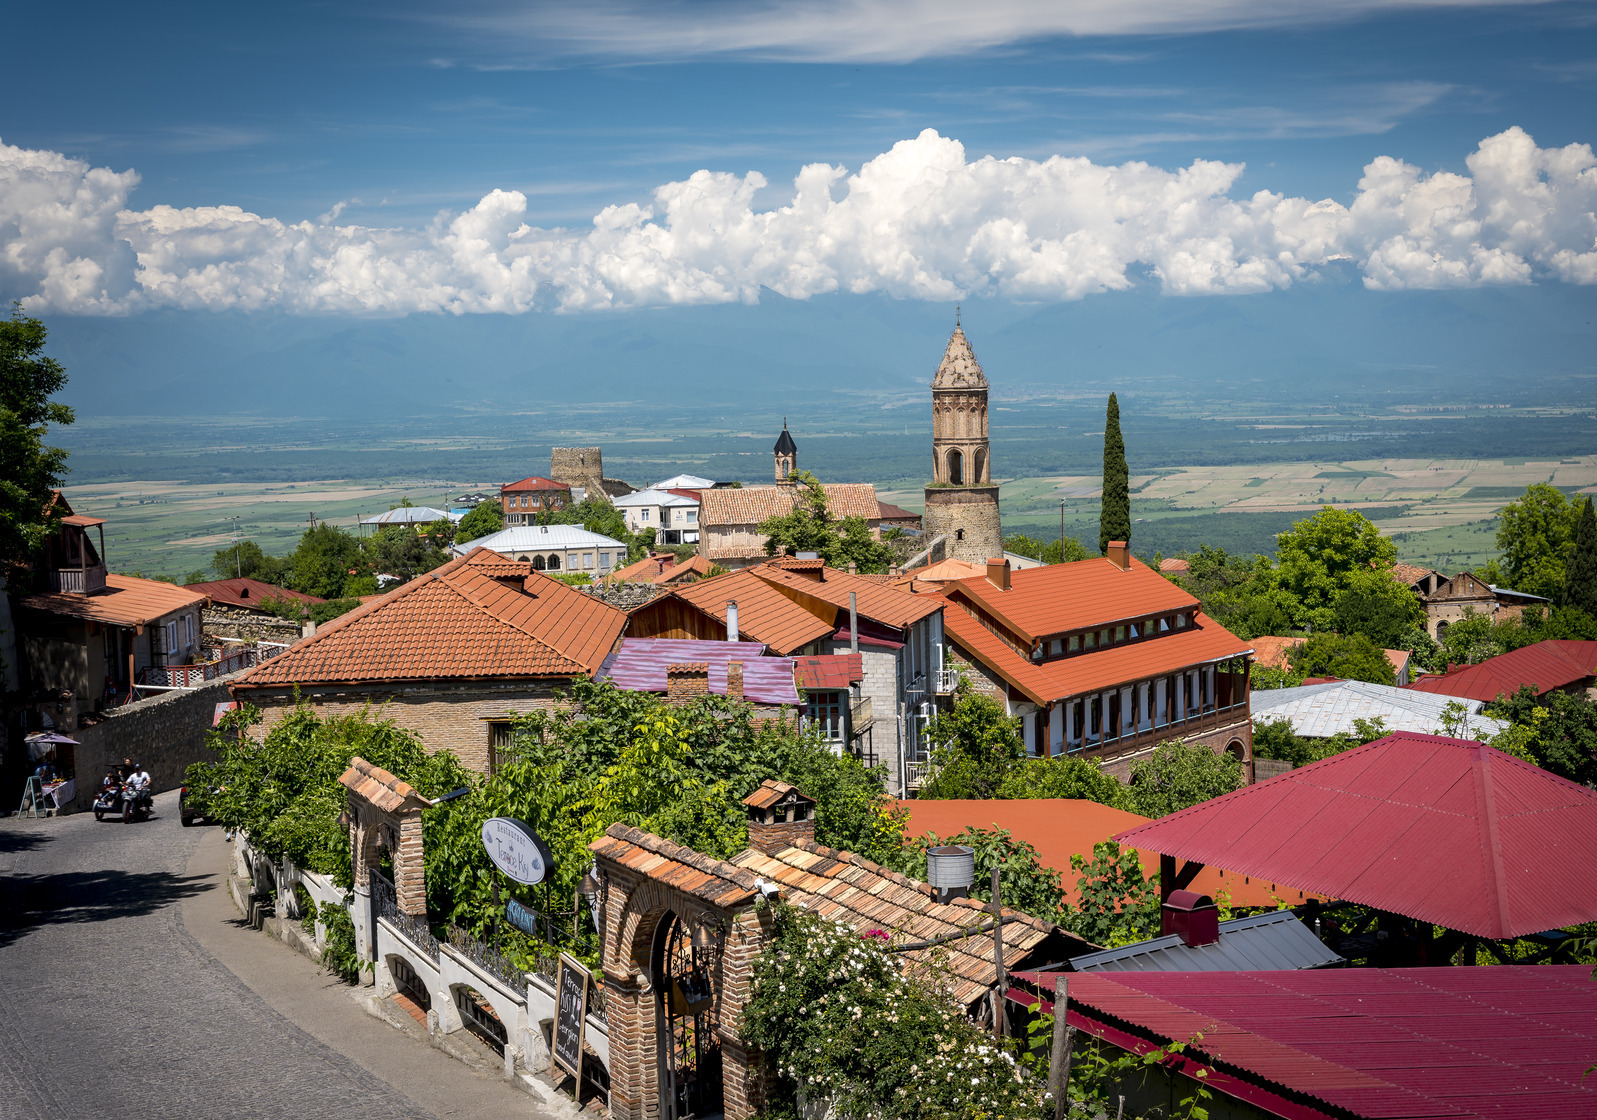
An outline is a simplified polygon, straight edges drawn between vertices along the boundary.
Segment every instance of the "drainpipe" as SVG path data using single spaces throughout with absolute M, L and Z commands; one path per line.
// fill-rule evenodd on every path
M 726 602 L 727 635 L 726 640 L 730 642 L 739 642 L 739 633 L 737 604 L 733 599 Z
M 858 627 L 857 604 L 857 593 L 850 591 L 849 596 L 850 642 L 850 653 L 858 653 Z

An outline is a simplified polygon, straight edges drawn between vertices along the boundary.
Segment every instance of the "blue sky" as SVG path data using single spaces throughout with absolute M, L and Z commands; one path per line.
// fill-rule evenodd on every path
M 1277 0 L 1113 0 L 1052 4 L 839 1 L 807 4 L 31 5 L 7 13 L 8 39 L 37 45 L 0 68 L 0 141 L 25 152 L 0 169 L 0 295 L 44 312 L 137 314 L 156 308 L 273 310 L 330 315 L 567 310 L 757 299 L 763 285 L 797 297 L 852 290 L 939 301 L 973 294 L 1036 302 L 1102 297 L 1150 275 L 1171 295 L 1302 289 L 1349 259 L 1375 289 L 1597 283 L 1597 172 L 1575 146 L 1597 141 L 1597 13 L 1590 4 L 1284 3 Z M 844 169 L 810 194 L 811 209 L 771 224 L 758 216 L 794 200 L 793 176 L 812 163 Z M 1485 192 L 1467 160 L 1484 139 L 1505 136 L 1486 160 L 1507 184 Z M 1361 203 L 1359 178 L 1378 156 L 1405 162 Z M 600 210 L 631 203 L 643 211 L 616 211 L 608 239 L 587 237 Z M 882 175 L 870 192 L 852 189 L 848 177 L 878 159 Z M 917 212 L 916 228 L 880 231 L 894 210 Z M 1051 156 L 1085 157 L 1081 167 L 1039 170 Z M 725 175 L 656 196 L 704 169 Z M 853 209 L 814 218 L 810 211 L 853 198 Z M 1195 160 L 1243 166 L 1197 176 Z M 1247 206 L 1264 189 L 1285 202 Z M 1123 170 L 1145 160 L 1156 174 Z

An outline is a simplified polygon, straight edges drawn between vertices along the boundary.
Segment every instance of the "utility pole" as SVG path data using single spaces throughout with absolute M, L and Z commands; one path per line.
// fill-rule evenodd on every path
M 1066 499 L 1060 499 L 1060 562 L 1063 563 L 1064 552 L 1063 543 L 1065 536 L 1065 517 Z
M 991 893 L 990 906 L 993 917 L 993 933 L 996 980 L 993 1006 L 995 1039 L 1001 1041 L 1006 1033 L 1007 970 L 1005 966 L 1002 930 L 1002 908 L 1000 892 L 1000 868 L 996 863 L 991 870 Z
M 235 515 L 232 519 L 234 523 L 234 538 L 235 550 L 236 572 L 237 577 L 241 579 L 241 562 L 239 532 L 239 516 Z

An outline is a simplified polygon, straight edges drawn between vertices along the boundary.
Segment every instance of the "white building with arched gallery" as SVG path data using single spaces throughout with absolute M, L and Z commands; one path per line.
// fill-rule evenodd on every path
M 575 525 L 514 526 L 489 535 L 451 546 L 452 555 L 463 555 L 481 545 L 514 560 L 531 563 L 538 571 L 582 573 L 599 576 L 626 564 L 627 546 L 621 542 Z

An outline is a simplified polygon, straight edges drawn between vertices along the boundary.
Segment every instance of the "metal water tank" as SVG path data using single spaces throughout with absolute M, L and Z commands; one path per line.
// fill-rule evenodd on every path
M 964 845 L 945 845 L 929 849 L 927 855 L 927 883 L 943 893 L 968 889 L 975 881 L 974 849 Z

